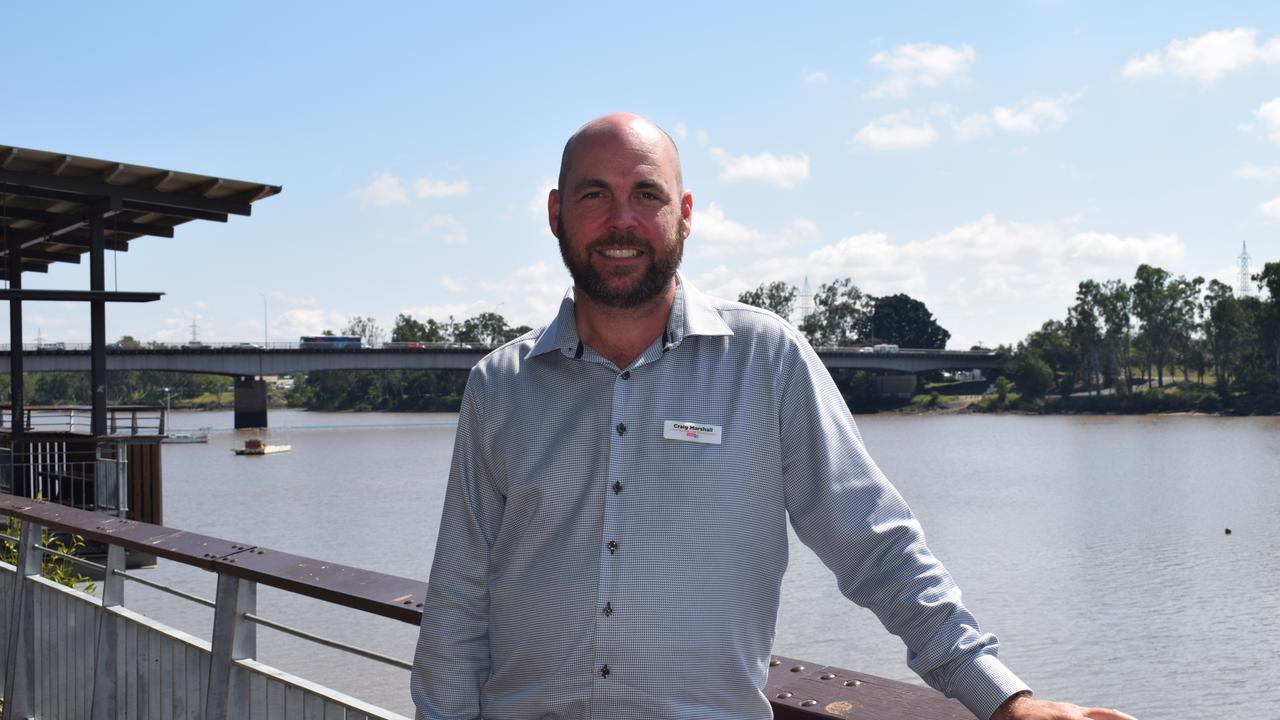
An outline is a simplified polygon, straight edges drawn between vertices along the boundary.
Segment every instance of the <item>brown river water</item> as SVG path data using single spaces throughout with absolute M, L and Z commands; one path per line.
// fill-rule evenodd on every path
M 920 517 L 933 550 L 949 567 L 982 625 L 1001 639 L 1001 658 L 1042 696 L 1118 707 L 1143 720 L 1183 718 L 1280 718 L 1280 419 L 1185 416 L 1108 417 L 930 416 L 874 415 L 858 417 L 868 448 Z M 291 454 L 239 458 L 230 451 L 248 435 L 232 432 L 230 412 L 174 413 L 174 428 L 213 427 L 209 445 L 164 445 L 165 525 L 384 572 L 425 579 L 432 556 L 456 421 L 454 414 L 318 413 L 272 410 L 270 440 L 292 444 Z M 779 615 L 775 653 L 918 683 L 905 665 L 905 650 L 870 614 L 840 596 L 828 571 L 792 536 L 792 556 Z M 410 716 L 406 672 L 259 629 L 260 660 Z M 412 626 L 261 589 L 257 614 L 408 660 L 417 634 Z M 135 584 L 127 585 L 125 605 L 207 639 L 213 611 Z M 163 562 L 145 576 L 212 598 L 215 580 L 204 572 Z

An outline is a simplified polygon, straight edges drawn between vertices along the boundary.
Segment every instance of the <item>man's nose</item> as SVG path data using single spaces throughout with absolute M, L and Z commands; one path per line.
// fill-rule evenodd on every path
M 610 205 L 609 215 L 607 221 L 609 229 L 616 230 L 624 230 L 634 228 L 637 223 L 637 215 L 628 198 L 616 198 Z

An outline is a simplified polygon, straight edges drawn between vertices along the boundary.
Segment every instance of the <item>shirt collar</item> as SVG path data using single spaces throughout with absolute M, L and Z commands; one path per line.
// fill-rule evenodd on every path
M 710 297 L 701 293 L 681 273 L 677 273 L 677 285 L 676 294 L 664 334 L 665 349 L 675 348 L 687 337 L 700 335 L 709 336 L 732 336 L 733 332 L 724 321 Z M 544 330 L 527 357 L 534 357 L 559 349 L 567 358 L 580 356 L 579 347 L 581 343 L 574 316 L 574 288 L 570 287 L 563 298 L 556 316 Z

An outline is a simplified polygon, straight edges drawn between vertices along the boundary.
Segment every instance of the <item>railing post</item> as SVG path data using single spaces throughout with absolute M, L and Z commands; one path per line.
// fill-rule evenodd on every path
M 119 648 L 121 619 L 113 609 L 123 604 L 123 593 L 124 577 L 120 573 L 125 572 L 126 554 L 123 546 L 109 545 L 105 573 L 103 581 L 102 611 L 99 619 L 97 632 L 91 713 L 92 720 L 114 720 L 117 716 L 117 671 L 120 655 Z
M 23 522 L 17 561 L 17 570 L 11 591 L 7 644 L 4 698 L 5 716 L 12 718 L 27 718 L 32 716 L 35 693 L 35 654 L 34 633 L 35 611 L 31 577 L 40 575 L 44 554 L 40 548 L 41 528 L 28 520 Z
M 224 573 L 218 573 L 216 603 L 211 645 L 211 656 L 203 720 L 224 720 L 228 717 L 243 717 L 249 688 L 241 686 L 247 679 L 243 673 L 235 673 L 234 660 L 252 658 L 256 652 L 256 630 L 252 623 L 243 618 L 243 613 L 256 611 L 256 584 Z

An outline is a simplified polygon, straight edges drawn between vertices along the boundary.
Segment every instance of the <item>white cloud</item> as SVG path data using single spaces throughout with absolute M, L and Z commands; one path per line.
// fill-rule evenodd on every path
M 709 202 L 704 210 L 695 209 L 692 224 L 693 231 L 689 242 L 694 244 L 687 249 L 696 257 L 708 257 L 737 252 L 756 252 L 768 250 L 768 236 L 764 233 L 747 227 L 726 217 L 722 207 L 715 202 Z
M 1251 162 L 1246 162 L 1245 164 L 1233 170 L 1232 174 L 1236 177 L 1243 179 L 1267 183 L 1272 183 L 1280 181 L 1280 166 L 1271 166 L 1267 167 L 1259 166 Z
M 704 147 L 708 145 L 710 141 L 708 132 L 703 129 L 699 129 L 695 136 L 697 144 Z
M 1012 132 L 1031 134 L 1054 130 L 1063 126 L 1067 119 L 1067 108 L 1081 96 L 1078 94 L 1056 98 L 1039 98 L 1023 102 L 1014 107 L 998 106 L 992 110 L 991 117 L 995 124 L 1002 129 Z
M 732 158 L 724 149 L 714 148 L 710 152 L 722 166 L 720 178 L 727 181 L 754 181 L 784 188 L 793 188 L 809 177 L 810 165 L 809 155 L 803 153 L 792 155 L 776 156 L 768 152 L 757 155 L 742 155 Z
M 1085 268 L 1098 266 L 1107 267 L 1135 267 L 1140 264 L 1157 264 L 1180 260 L 1183 256 L 1183 248 L 1176 235 L 1164 234 L 1154 234 L 1143 237 L 1128 237 L 1090 231 L 1071 235 L 1062 249 L 1062 261 Z
M 1260 106 L 1254 113 L 1267 129 L 1268 136 L 1273 142 L 1280 143 L 1280 98 L 1276 98 Z
M 870 93 L 871 97 L 905 97 L 915 87 L 936 87 L 947 82 L 956 82 L 964 80 L 976 57 L 974 49 L 967 44 L 957 47 L 927 43 L 913 43 L 900 46 L 888 52 L 879 52 L 872 56 L 871 62 L 889 74 L 887 79 L 873 87 Z
M 479 300 L 412 307 L 400 311 L 424 322 L 429 317 L 443 322 L 452 315 L 458 321 L 485 311 L 499 312 L 511 326 L 526 325 L 537 327 L 547 323 L 559 307 L 559 302 L 570 283 L 567 272 L 560 268 L 554 269 L 545 262 L 540 261 L 530 265 L 518 268 L 502 276 L 486 276 L 479 280 L 450 276 L 441 277 L 441 284 L 451 292 L 468 291 Z
M 806 218 L 793 218 L 784 229 L 774 232 L 766 232 L 754 229 L 726 217 L 723 208 L 715 202 L 709 202 L 704 209 L 695 209 L 692 226 L 693 231 L 686 245 L 686 254 L 692 259 L 716 258 L 775 252 L 781 252 L 799 242 L 810 239 L 817 235 L 817 226 Z
M 354 196 L 358 199 L 362 207 L 374 207 L 381 208 L 408 204 L 408 196 L 400 179 L 390 172 L 383 172 L 368 185 L 353 192 Z
M 927 119 L 917 119 L 909 112 L 903 112 L 883 116 L 869 123 L 857 132 L 853 140 L 855 144 L 878 150 L 893 150 L 914 149 L 928 146 L 937 140 L 938 133 Z
M 462 222 L 452 215 L 434 215 L 420 226 L 425 235 L 439 239 L 443 243 L 449 245 L 463 245 L 467 243 L 467 236 L 465 227 Z
M 416 181 L 414 187 L 415 195 L 421 199 L 465 196 L 469 190 L 469 183 L 465 180 L 448 182 L 424 177 Z
M 684 122 L 677 122 L 673 128 L 673 134 L 682 140 L 687 138 L 688 132 L 687 127 Z
M 1269 201 L 1259 203 L 1258 209 L 1263 214 L 1269 217 L 1280 220 L 1280 196 Z
M 1079 217 L 1028 223 L 999 220 L 994 214 L 985 216 L 922 239 L 897 242 L 884 233 L 864 231 L 802 254 L 764 257 L 735 273 L 725 270 L 714 274 L 720 294 L 731 297 L 764 281 L 783 280 L 799 286 L 807 275 L 813 288 L 837 278 L 848 277 L 865 292 L 877 295 L 904 292 L 922 300 L 953 335 L 952 347 L 967 347 L 979 341 L 1016 342 L 1049 318 L 1063 318 L 1081 279 L 1129 278 L 1138 264 L 1144 262 L 1168 268 L 1182 261 L 1185 248 L 1176 236 L 1157 233 L 1129 236 L 1082 228 Z
M 1236 28 L 1229 30 L 1212 31 L 1200 36 L 1173 40 L 1162 50 L 1130 59 L 1123 68 L 1124 77 L 1143 78 L 1169 74 L 1195 80 L 1207 86 L 1229 73 L 1256 63 L 1280 63 L 1280 37 L 1275 37 L 1260 46 L 1255 28 Z
M 354 313 L 337 312 L 318 308 L 292 308 L 275 316 L 270 325 L 270 336 L 274 338 L 279 337 L 294 339 L 307 335 L 317 335 L 327 330 L 338 332 L 346 325 Z M 243 328 L 247 332 L 252 332 L 253 328 Z M 262 328 L 256 328 L 260 332 Z
M 952 121 L 953 131 L 958 139 L 967 140 L 991 134 L 993 122 L 989 115 L 977 113 Z
M 805 80 L 806 83 L 812 85 L 824 85 L 828 83 L 829 79 L 826 73 L 821 71 L 814 71 L 806 75 Z

